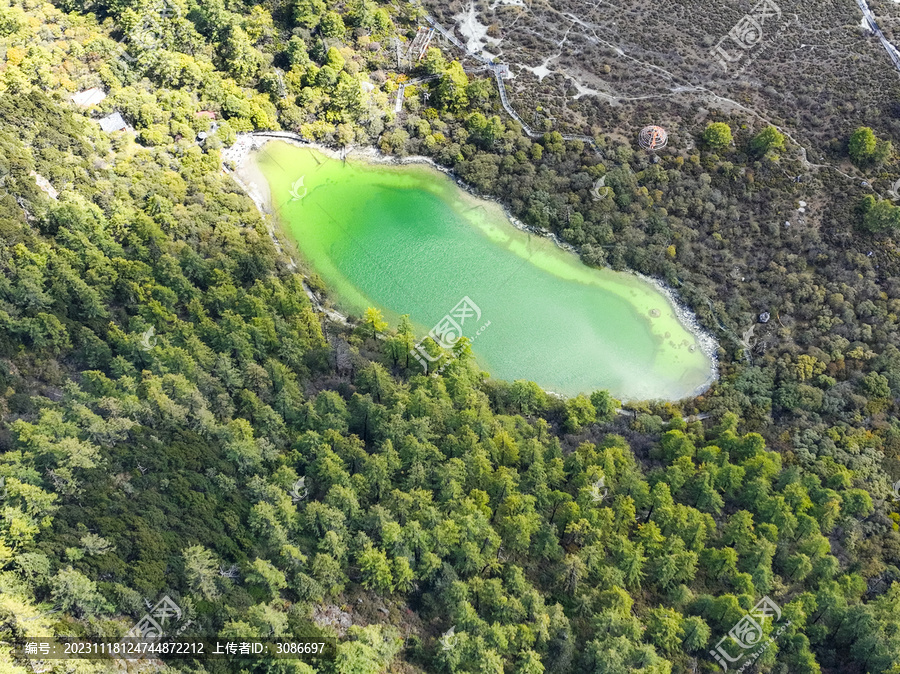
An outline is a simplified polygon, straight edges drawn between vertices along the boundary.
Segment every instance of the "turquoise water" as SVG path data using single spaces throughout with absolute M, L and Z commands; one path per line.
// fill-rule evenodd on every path
M 345 312 L 360 315 L 369 306 L 379 307 L 394 327 L 400 314 L 410 314 L 421 338 L 466 297 L 472 310 L 459 326 L 470 339 L 477 360 L 494 378 L 534 380 L 547 390 L 569 395 L 605 388 L 622 399 L 678 399 L 693 394 L 709 382 L 712 364 L 694 335 L 680 323 L 669 300 L 652 285 L 631 274 L 589 268 L 550 241 L 515 229 L 498 205 L 472 197 L 441 172 L 424 165 L 400 166 L 330 159 L 315 150 L 271 141 L 254 159 L 268 183 L 278 217 L 310 267 L 323 278 L 336 305 Z

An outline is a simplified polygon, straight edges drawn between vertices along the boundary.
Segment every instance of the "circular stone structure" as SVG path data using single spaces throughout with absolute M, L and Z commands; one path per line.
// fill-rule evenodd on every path
M 659 150 L 666 146 L 668 138 L 667 132 L 661 126 L 647 126 L 640 131 L 639 139 L 639 143 L 642 148 L 646 150 Z

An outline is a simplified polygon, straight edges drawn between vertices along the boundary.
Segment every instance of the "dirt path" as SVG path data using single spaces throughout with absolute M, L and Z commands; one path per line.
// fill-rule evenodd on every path
M 683 95 L 695 100 L 699 99 L 705 103 L 713 103 L 726 110 L 736 110 L 754 117 L 765 124 L 773 126 L 799 149 L 799 160 L 806 170 L 829 169 L 846 179 L 858 182 L 862 180 L 861 176 L 848 174 L 836 165 L 809 162 L 807 148 L 786 129 L 758 112 L 733 99 L 718 94 L 704 86 L 678 82 L 683 78 L 662 67 L 629 55 L 618 46 L 600 37 L 597 32 L 600 26 L 549 6 L 548 10 L 570 24 L 561 39 L 557 41 L 557 47 L 561 49 L 573 27 L 577 25 L 590 32 L 588 40 L 597 44 L 602 44 L 614 50 L 619 56 L 632 62 L 636 65 L 661 77 L 673 85 L 668 91 L 638 96 L 624 96 L 615 92 L 600 91 L 588 87 L 565 68 L 549 69 L 548 65 L 559 58 L 561 51 L 545 60 L 541 66 L 534 67 L 515 62 L 508 65 L 532 71 L 539 69 L 546 74 L 556 73 L 576 83 L 580 95 L 596 95 L 614 104 L 626 101 L 633 101 L 670 98 Z M 502 105 L 509 115 L 521 124 L 527 135 L 534 137 L 538 135 L 521 118 L 512 106 L 504 83 L 495 64 L 490 64 L 495 73 Z M 427 19 L 446 37 L 469 56 L 486 64 L 487 59 L 470 51 L 455 38 L 451 31 L 438 24 L 430 15 Z M 859 5 L 884 43 L 886 39 L 878 28 L 865 0 L 856 0 Z M 900 52 L 889 43 L 885 47 L 900 69 Z M 593 144 L 593 139 L 587 136 L 567 135 L 566 140 L 581 140 Z

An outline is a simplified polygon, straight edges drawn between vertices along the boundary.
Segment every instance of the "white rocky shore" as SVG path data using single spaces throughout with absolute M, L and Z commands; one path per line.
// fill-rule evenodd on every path
M 684 305 L 674 290 L 658 279 L 636 272 L 628 270 L 633 274 L 654 287 L 668 299 L 679 322 L 698 340 L 700 350 L 709 358 L 711 363 L 709 375 L 706 381 L 695 390 L 693 395 L 698 395 L 706 391 L 719 377 L 718 365 L 718 355 L 719 345 L 715 339 L 699 322 L 694 312 Z

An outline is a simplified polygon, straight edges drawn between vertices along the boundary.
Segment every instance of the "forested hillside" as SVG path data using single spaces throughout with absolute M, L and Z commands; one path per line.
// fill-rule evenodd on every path
M 890 484 L 900 478 L 900 344 L 893 209 L 831 173 L 797 175 L 796 149 L 776 131 L 734 118 L 729 129 L 697 130 L 695 150 L 674 142 L 658 163 L 605 128 L 593 129 L 599 149 L 551 134 L 532 140 L 501 113 L 492 80 L 468 76 L 450 51 L 431 50 L 416 74 L 436 74 L 427 100 L 410 86 L 405 113 L 389 112 L 398 77 L 391 39 L 412 37 L 422 12 L 406 2 L 297 0 L 292 3 L 169 2 L 163 20 L 155 4 L 14 1 L 0 5 L 0 458 L 0 672 L 31 672 L 9 646 L 31 635 L 123 636 L 164 593 L 192 620 L 184 636 L 339 636 L 338 658 L 332 663 L 272 662 L 247 667 L 258 672 L 649 673 L 720 671 L 712 650 L 764 595 L 778 605 L 782 619 L 764 624 L 775 639 L 753 666 L 764 672 L 900 672 L 900 517 Z M 620 403 L 601 391 L 561 401 L 527 382 L 496 382 L 477 367 L 463 339 L 438 376 L 427 376 L 404 356 L 417 340 L 407 322 L 387 327 L 374 312 L 350 327 L 331 323 L 313 309 L 300 275 L 272 240 L 271 226 L 222 167 L 221 149 L 253 129 L 286 129 L 335 146 L 372 143 L 388 154 L 428 154 L 535 226 L 553 230 L 581 248 L 586 263 L 641 270 L 668 281 L 720 338 L 723 379 L 704 396 L 678 404 Z M 891 147 L 872 145 L 863 132 L 852 147 L 861 171 L 897 173 Z M 80 108 L 69 97 L 94 86 L 109 94 L 97 107 Z M 102 663 L 48 661 L 51 671 L 102 671 Z M 117 110 L 131 128 L 107 134 L 96 120 Z M 169 664 L 196 673 L 229 671 L 222 662 Z M 829 189 L 843 198 L 826 213 L 821 195 Z M 764 310 L 772 319 L 746 333 Z M 811 205 L 798 215 L 800 189 Z

